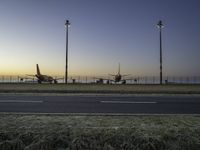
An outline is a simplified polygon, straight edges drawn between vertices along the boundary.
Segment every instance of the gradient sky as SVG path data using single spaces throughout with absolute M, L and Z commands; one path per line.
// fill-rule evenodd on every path
M 165 26 L 163 30 L 163 75 L 168 76 L 200 76 L 200 0 L 0 0 L 0 75 L 8 75 L 35 74 L 36 70 L 35 64 L 38 63 L 43 74 L 58 75 L 64 75 L 65 67 L 65 37 L 66 31 L 64 25 L 66 18 L 72 23 L 69 29 L 69 75 L 106 75 L 109 73 L 116 73 L 119 61 L 121 64 L 121 73 L 130 74 L 134 76 L 140 75 L 145 76 L 159 76 L 159 31 L 156 27 L 158 20 L 162 19 Z

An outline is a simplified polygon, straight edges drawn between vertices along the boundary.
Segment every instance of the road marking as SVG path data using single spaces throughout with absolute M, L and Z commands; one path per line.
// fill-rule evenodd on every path
M 143 102 L 129 101 L 99 101 L 102 103 L 113 103 L 126 104 L 155 104 L 158 102 Z
M 173 113 L 169 114 L 169 113 L 166 114 L 160 113 L 161 114 L 157 113 L 52 113 L 54 112 L 50 113 L 34 112 L 0 112 L 0 116 L 1 114 L 10 115 L 17 115 L 15 114 L 20 115 L 49 115 L 53 116 L 57 115 L 72 116 L 173 116 L 174 118 L 174 114 L 176 116 L 187 116 L 200 117 L 200 114 L 194 113 L 196 114 L 177 113 Z
M 0 103 L 43 103 L 43 101 L 32 101 L 18 100 L 0 100 Z

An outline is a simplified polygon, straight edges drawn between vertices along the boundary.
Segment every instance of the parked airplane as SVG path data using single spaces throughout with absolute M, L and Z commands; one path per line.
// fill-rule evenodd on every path
M 51 76 L 46 75 L 42 75 L 40 72 L 39 66 L 40 65 L 36 64 L 36 68 L 37 74 L 33 75 L 28 75 L 26 76 L 36 77 L 39 84 L 40 83 L 41 85 L 42 82 L 46 82 L 53 83 L 51 82 L 58 83 L 58 81 L 56 80 L 62 79 L 64 78 L 54 78 Z M 28 79 L 29 78 L 24 78 L 24 79 Z M 23 80 L 23 79 L 22 77 L 21 80 Z M 31 79 L 30 77 L 29 79 Z
M 99 83 L 103 83 L 103 80 L 106 80 L 107 81 L 107 85 L 108 84 L 111 82 L 109 81 L 117 83 L 121 82 L 122 84 L 126 84 L 126 82 L 127 80 L 131 80 L 133 79 L 126 79 L 123 77 L 128 76 L 130 75 L 121 75 L 120 72 L 120 64 L 119 62 L 118 73 L 114 75 L 113 74 L 109 74 L 109 75 L 115 77 L 113 79 L 109 79 L 97 78 L 100 79 L 96 82 Z

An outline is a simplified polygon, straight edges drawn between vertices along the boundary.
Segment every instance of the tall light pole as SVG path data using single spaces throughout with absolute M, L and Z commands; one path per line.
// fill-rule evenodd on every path
M 70 25 L 69 20 L 66 20 L 65 24 L 66 30 L 66 62 L 65 75 L 65 84 L 67 84 L 68 74 L 68 28 Z
M 160 19 L 157 25 L 158 29 L 159 27 L 160 39 L 160 84 L 162 84 L 162 28 L 164 28 L 164 25 L 163 25 L 161 20 Z

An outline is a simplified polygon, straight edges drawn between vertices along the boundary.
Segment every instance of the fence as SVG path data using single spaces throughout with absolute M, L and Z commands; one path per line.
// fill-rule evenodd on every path
M 184 76 L 180 77 L 174 76 L 165 76 L 167 77 L 163 77 L 163 83 L 166 84 L 200 84 L 200 76 L 192 76 L 194 77 L 188 76 Z M 103 79 L 103 83 L 107 83 L 107 82 L 109 79 L 111 84 L 115 82 L 112 82 L 113 78 L 110 76 L 72 76 L 68 78 L 68 82 L 71 83 L 96 83 L 100 80 Z M 160 82 L 160 78 L 155 76 L 136 76 L 138 77 L 124 78 L 127 84 L 159 84 Z M 35 78 L 31 78 L 16 76 L 0 76 L 0 83 L 37 83 L 37 79 Z M 58 83 L 64 83 L 65 81 L 63 76 L 56 76 L 53 78 L 58 79 Z

